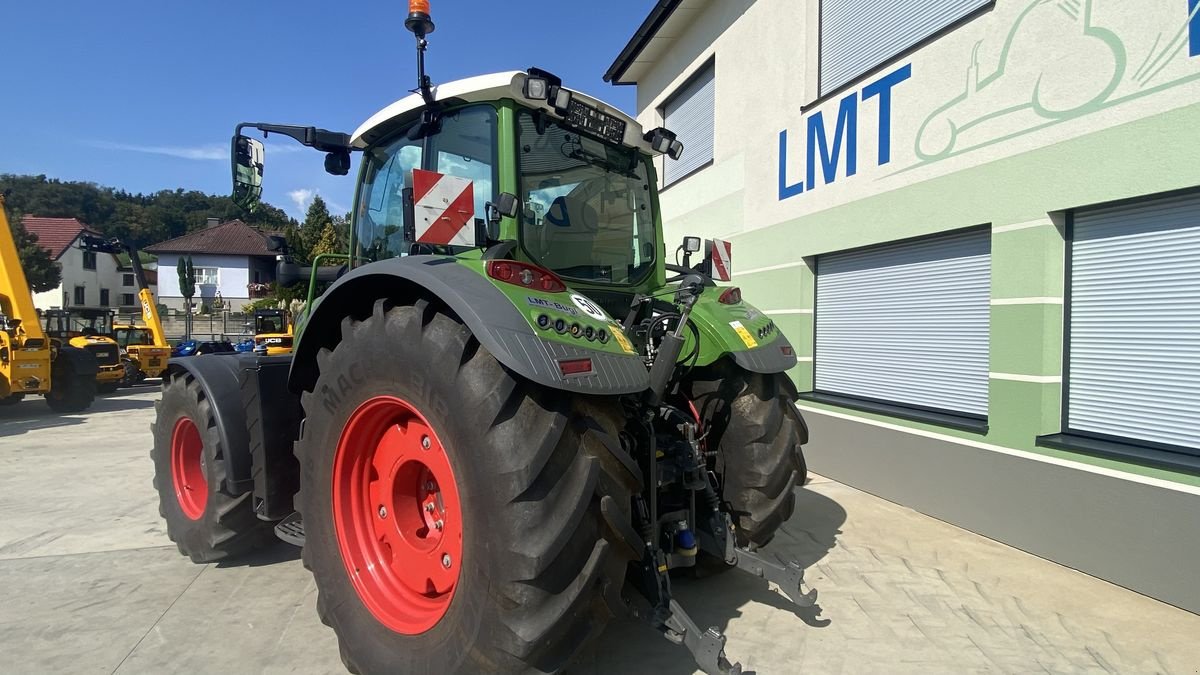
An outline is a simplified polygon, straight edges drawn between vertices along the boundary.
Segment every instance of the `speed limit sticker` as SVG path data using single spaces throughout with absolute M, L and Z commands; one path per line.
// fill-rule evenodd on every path
M 571 298 L 576 307 L 590 317 L 600 321 L 607 321 L 608 317 L 600 307 L 584 296 L 579 294 L 572 294 Z

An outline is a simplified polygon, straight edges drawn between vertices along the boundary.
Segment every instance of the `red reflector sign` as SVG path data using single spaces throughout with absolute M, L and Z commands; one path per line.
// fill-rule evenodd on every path
M 475 246 L 473 182 L 467 179 L 414 168 L 412 173 L 415 231 L 415 240 L 420 243 L 446 245 Z
M 723 240 L 715 239 L 711 241 L 710 251 L 712 279 L 720 281 L 730 281 L 732 277 L 731 258 L 731 243 Z

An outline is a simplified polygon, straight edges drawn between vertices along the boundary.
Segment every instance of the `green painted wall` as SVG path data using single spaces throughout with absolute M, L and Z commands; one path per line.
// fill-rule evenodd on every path
M 1196 186 L 1200 181 L 1200 103 L 1162 113 L 761 228 L 731 233 L 730 222 L 753 224 L 753 214 L 746 212 L 744 189 L 699 201 L 705 206 L 675 216 L 666 211 L 668 242 L 685 234 L 722 235 L 734 244 L 734 279 L 748 300 L 771 315 L 795 346 L 802 361 L 791 374 L 801 391 L 812 389 L 814 278 L 811 259 L 819 254 L 985 224 L 992 225 L 992 292 L 990 370 L 995 373 L 1053 378 L 1061 375 L 1064 341 L 1062 300 L 1065 290 L 1065 213 L 1073 208 Z M 988 433 L 978 434 L 864 413 L 852 414 L 949 435 L 1199 486 L 1200 477 L 1035 446 L 1036 436 L 1060 431 L 1061 389 L 1060 382 L 1027 382 L 993 377 L 990 382 Z M 693 189 L 712 189 L 709 178 L 687 185 L 702 173 L 669 189 L 663 203 L 681 203 Z

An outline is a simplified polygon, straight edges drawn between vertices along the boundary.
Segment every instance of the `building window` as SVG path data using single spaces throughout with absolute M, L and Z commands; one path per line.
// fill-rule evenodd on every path
M 83 251 L 82 256 L 83 256 L 82 263 L 83 269 L 90 270 L 95 270 L 97 266 L 96 259 L 96 253 L 93 251 Z
M 1072 216 L 1067 321 L 1069 328 L 1065 373 L 1065 432 L 1200 456 L 1200 318 L 1200 193 L 1078 211 Z
M 123 274 L 122 281 L 122 285 L 126 287 L 131 287 L 135 285 L 135 278 L 133 274 L 127 274 Z
M 990 296 L 990 232 L 983 227 L 817 257 L 815 321 L 814 384 L 818 393 L 985 421 L 988 407 Z
M 199 285 L 219 285 L 219 268 L 215 267 L 194 267 L 196 284 Z
M 710 61 L 664 102 L 660 109 L 664 121 L 663 126 L 676 134 L 684 148 L 681 160 L 674 160 L 664 157 L 664 186 L 672 184 L 711 163 L 714 157 L 714 115 L 715 105 L 714 62 Z
M 136 303 L 134 294 L 129 293 L 125 293 L 121 295 L 121 305 L 126 307 L 130 306 L 134 306 Z
M 101 288 L 100 291 L 100 306 L 107 307 L 110 303 L 110 294 L 109 289 L 105 289 Z
M 73 304 L 77 306 L 82 306 L 86 304 L 85 290 L 85 286 L 74 286 L 74 300 Z
M 820 7 L 820 96 L 829 94 L 994 2 L 994 0 L 907 0 L 903 2 L 892 0 L 822 0 Z

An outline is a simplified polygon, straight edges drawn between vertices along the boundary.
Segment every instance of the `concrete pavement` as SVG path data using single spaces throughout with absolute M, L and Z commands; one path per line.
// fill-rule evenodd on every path
M 0 673 L 343 673 L 334 635 L 316 619 L 314 586 L 293 548 L 281 543 L 248 561 L 197 566 L 178 555 L 159 520 L 148 454 L 155 387 L 105 396 L 85 415 L 55 415 L 36 398 L 0 410 Z M 820 595 L 818 612 L 797 613 L 763 581 L 733 571 L 710 579 L 677 581 L 676 594 L 701 626 L 717 625 L 729 634 L 728 655 L 760 673 L 1195 672 L 1200 666 L 1200 617 L 996 543 L 818 476 L 800 494 L 798 513 L 767 550 L 800 560 Z M 632 621 L 615 622 L 572 673 L 642 672 L 678 675 L 695 672 L 688 654 Z

